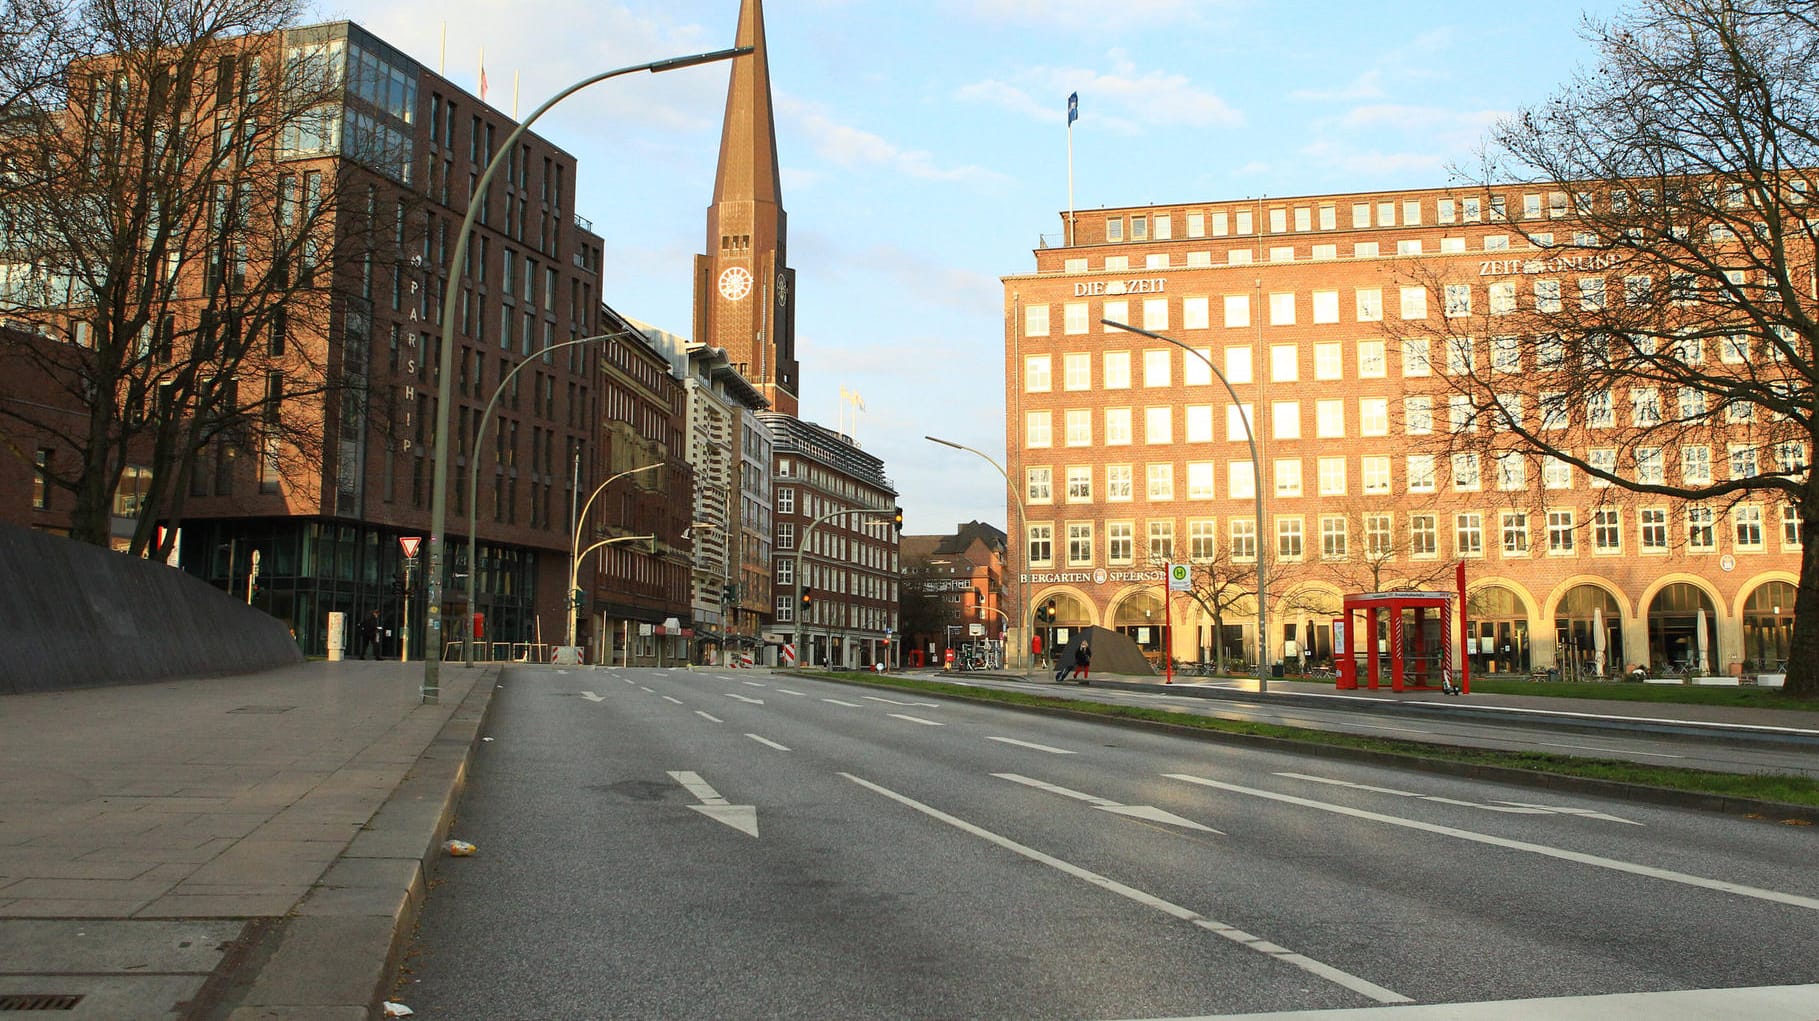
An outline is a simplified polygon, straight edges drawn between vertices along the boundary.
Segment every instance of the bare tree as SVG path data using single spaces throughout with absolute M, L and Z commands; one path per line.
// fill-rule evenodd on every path
M 1586 20 L 1584 31 L 1601 56 L 1545 103 L 1494 128 L 1472 190 L 1538 251 L 1483 265 L 1488 288 L 1478 294 L 1432 270 L 1415 274 L 1443 297 L 1444 313 L 1433 328 L 1435 370 L 1484 428 L 1453 445 L 1452 453 L 1478 455 L 1486 472 L 1497 459 L 1535 458 L 1542 470 L 1572 470 L 1619 490 L 1680 501 L 1676 525 L 1702 541 L 1732 503 L 1765 500 L 1807 536 L 1819 522 L 1819 493 L 1809 468 L 1819 435 L 1816 362 L 1814 167 L 1819 169 L 1819 31 L 1810 6 L 1754 0 L 1643 0 L 1613 21 Z M 1819 540 L 1805 542 L 1786 690 L 1819 696 Z M 1499 186 L 1528 185 L 1538 206 L 1503 210 Z
M 314 477 L 342 406 L 360 407 L 366 355 L 360 345 L 328 343 L 332 311 L 358 322 L 364 311 L 344 299 L 360 282 L 335 275 L 343 255 L 402 243 L 402 208 L 394 224 L 370 196 L 354 196 L 345 161 L 332 157 L 359 144 L 338 138 L 344 74 L 329 49 L 304 45 L 282 49 L 274 30 L 293 25 L 304 8 L 294 0 L 195 0 L 147 5 L 100 0 L 75 9 L 79 29 L 56 41 L 60 77 L 9 118 L 1 142 L 14 185 L 6 195 L 0 305 L 13 329 L 0 343 L 0 361 L 46 385 L 45 400 L 0 402 L 0 437 L 49 436 L 76 456 L 46 471 L 48 484 L 74 493 L 71 536 L 107 544 L 115 493 L 129 464 L 146 470 L 136 482 L 134 553 L 155 543 L 157 523 L 178 521 L 198 472 L 225 472 L 256 458 L 262 479 Z

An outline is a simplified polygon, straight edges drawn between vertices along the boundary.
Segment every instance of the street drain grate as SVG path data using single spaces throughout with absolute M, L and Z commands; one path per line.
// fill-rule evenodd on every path
M 80 994 L 0 994 L 0 1012 L 41 1011 L 64 1011 L 73 1010 L 84 997 Z
M 230 714 L 279 714 L 293 710 L 297 706 L 244 706 L 229 711 Z

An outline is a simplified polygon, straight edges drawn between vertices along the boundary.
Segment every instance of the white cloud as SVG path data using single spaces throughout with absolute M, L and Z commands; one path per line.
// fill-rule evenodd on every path
M 788 118 L 792 127 L 803 133 L 817 156 L 845 168 L 885 167 L 910 177 L 934 181 L 1002 183 L 1009 180 L 1005 175 L 973 164 L 941 165 L 929 151 L 903 148 L 875 133 L 837 121 L 816 105 L 780 95 L 774 101 L 777 115 Z
M 1384 152 L 1373 149 L 1354 148 L 1345 143 L 1328 140 L 1314 143 L 1301 149 L 1302 154 L 1337 176 L 1348 177 L 1380 177 L 1390 175 L 1437 177 L 1443 170 L 1448 158 L 1440 153 Z
M 1105 31 L 1108 19 L 1116 19 L 1150 28 L 1178 20 L 1192 20 L 1203 13 L 1204 0 L 1121 0 L 1113 14 L 1102 0 L 951 0 L 944 4 L 955 16 L 995 22 L 1024 22 L 1048 28 L 1072 29 L 1095 34 Z
M 1066 97 L 1078 91 L 1080 124 L 1124 134 L 1137 134 L 1138 126 L 1167 127 L 1240 127 L 1246 118 L 1217 94 L 1195 86 L 1187 75 L 1158 70 L 1139 71 L 1119 50 L 1110 55 L 1113 66 L 1109 71 L 1074 68 L 1034 67 L 1021 72 L 1013 83 L 991 78 L 963 86 L 954 93 L 957 99 L 999 106 L 1039 121 L 1064 124 L 1067 110 Z M 1036 99 L 1037 95 L 1054 97 L 1048 100 Z
M 1380 98 L 1384 95 L 1382 84 L 1382 73 L 1380 69 L 1374 68 L 1364 72 L 1345 85 L 1330 90 L 1296 89 L 1289 94 L 1291 99 L 1308 101 L 1341 102 Z

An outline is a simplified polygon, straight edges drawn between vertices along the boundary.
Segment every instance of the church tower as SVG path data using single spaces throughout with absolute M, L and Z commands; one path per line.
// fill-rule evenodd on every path
M 795 280 L 786 258 L 786 216 L 782 204 L 761 0 L 742 0 L 735 45 L 754 47 L 754 53 L 733 59 L 713 201 L 708 209 L 705 253 L 695 258 L 694 339 L 727 350 L 734 365 L 771 403 L 773 410 L 792 416 L 798 415 L 799 368 L 794 349 Z

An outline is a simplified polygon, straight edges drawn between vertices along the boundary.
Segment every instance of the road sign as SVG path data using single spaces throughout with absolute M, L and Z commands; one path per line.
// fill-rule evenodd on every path
M 399 536 L 399 542 L 403 553 L 406 558 L 416 558 L 422 540 L 422 536 Z
M 1188 592 L 1192 590 L 1190 565 L 1183 563 L 1173 563 L 1168 566 L 1168 589 L 1172 592 Z

